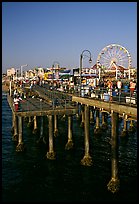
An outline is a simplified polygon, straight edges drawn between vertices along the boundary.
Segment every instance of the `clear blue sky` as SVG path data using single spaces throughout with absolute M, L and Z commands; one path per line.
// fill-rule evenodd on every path
M 7 68 L 13 67 L 18 68 L 22 65 L 28 64 L 28 67 L 24 68 L 26 70 L 31 69 L 37 66 L 48 67 L 52 66 L 54 61 L 58 61 L 61 67 L 74 68 L 79 67 L 80 54 L 86 49 L 92 53 L 93 65 L 95 64 L 99 53 L 104 47 L 110 44 L 119 44 L 126 48 L 130 52 L 132 59 L 132 66 L 137 67 L 137 2 L 3 2 L 2 5 L 2 71 L 5 72 Z M 88 66 L 88 60 L 84 60 L 84 65 Z

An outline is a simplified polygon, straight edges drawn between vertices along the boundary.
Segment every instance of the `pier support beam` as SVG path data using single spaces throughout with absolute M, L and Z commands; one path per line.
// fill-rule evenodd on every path
M 76 114 L 76 119 L 79 120 L 79 113 Z
M 81 115 L 81 111 L 82 107 L 81 103 L 78 103 L 78 112 L 79 118 Z
M 29 120 L 27 126 L 27 127 L 31 127 L 32 125 L 32 120 L 31 116 L 29 116 Z
M 85 117 L 84 110 L 84 106 L 86 105 L 82 105 L 81 108 L 81 122 L 80 127 L 84 127 Z
M 36 134 L 38 129 L 37 126 L 37 116 L 34 116 L 34 125 L 33 134 Z
M 103 112 L 102 113 L 102 124 L 101 128 L 103 129 L 107 128 L 107 123 L 105 121 L 105 114 L 107 113 Z
M 41 120 L 40 129 L 40 137 L 37 142 L 38 144 L 40 141 L 44 141 L 42 142 L 46 144 L 46 142 L 44 136 L 44 116 L 41 116 Z
M 99 122 L 100 124 L 99 113 L 99 109 L 96 109 L 96 126 L 94 130 L 94 134 L 99 134 L 100 132 L 100 127 Z
M 63 121 L 67 120 L 66 119 L 66 115 L 64 114 L 61 119 Z
M 48 116 L 49 122 L 48 126 L 49 124 L 49 150 L 46 155 L 47 159 L 55 160 L 53 159 L 55 159 L 55 155 L 56 155 L 53 148 L 53 124 L 52 115 L 50 115 Z
M 41 117 L 41 121 L 40 134 L 40 138 L 44 137 L 43 136 L 44 130 L 44 126 L 43 122 L 44 124 L 44 119 L 42 115 Z
M 58 132 L 57 121 L 58 116 L 56 115 L 54 115 L 54 135 L 55 137 L 58 136 Z
M 119 191 L 120 184 L 120 180 L 118 178 L 118 126 L 119 114 L 115 112 L 112 112 L 111 119 L 112 124 L 111 137 L 111 172 L 112 174 L 111 179 L 107 185 L 108 189 L 109 190 L 113 193 L 117 192 L 118 191 Z
M 127 115 L 125 114 L 123 119 L 124 121 L 124 125 L 121 135 L 123 137 L 127 136 L 128 132 L 127 131 Z
M 94 112 L 93 107 L 90 107 L 90 124 L 94 124 Z
M 130 132 L 134 132 L 135 128 L 132 118 L 130 121 L 130 125 L 128 131 Z
M 24 149 L 23 139 L 22 132 L 22 117 L 20 116 L 18 116 L 18 128 L 19 132 L 18 136 L 19 134 L 18 139 L 18 145 L 16 147 L 16 151 L 19 152 L 23 151 Z
M 13 141 L 18 141 L 18 132 L 17 121 L 17 117 L 15 113 L 13 113 L 13 128 L 12 126 L 13 132 L 13 138 L 12 136 Z
M 81 164 L 87 166 L 91 166 L 92 164 L 92 159 L 89 153 L 89 133 L 90 125 L 89 127 L 90 120 L 89 122 L 90 117 L 89 106 L 85 105 L 85 154 L 82 160 L 81 159 Z
M 66 145 L 65 144 L 65 149 L 68 150 L 72 148 L 73 148 L 73 144 L 72 135 L 72 116 L 68 116 L 68 141 Z
M 26 115 L 24 118 L 25 123 L 26 122 L 28 122 L 28 117 Z

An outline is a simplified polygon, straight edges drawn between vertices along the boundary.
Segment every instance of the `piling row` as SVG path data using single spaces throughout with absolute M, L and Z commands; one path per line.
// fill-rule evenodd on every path
M 119 191 L 120 182 L 118 174 L 118 138 L 119 134 L 118 129 L 118 124 L 121 111 L 120 107 L 111 105 L 111 107 L 104 103 L 103 105 L 95 103 L 91 102 L 87 99 L 86 104 L 79 96 L 79 100 L 73 97 L 77 104 L 76 108 L 72 109 L 64 108 L 66 109 L 61 109 L 53 108 L 53 110 L 45 110 L 41 109 L 41 111 L 15 112 L 12 106 L 11 98 L 7 99 L 12 110 L 13 118 L 12 124 L 13 140 L 18 142 L 16 149 L 17 152 L 20 152 L 24 150 L 23 135 L 23 117 L 24 119 L 28 118 L 28 127 L 30 127 L 33 121 L 33 134 L 37 133 L 38 130 L 37 117 L 40 117 L 40 136 L 38 142 L 42 140 L 46 144 L 44 136 L 44 117 L 46 117 L 47 115 L 48 121 L 49 145 L 48 150 L 46 153 L 46 158 L 52 160 L 56 159 L 56 153 L 54 149 L 54 137 L 57 137 L 59 131 L 58 128 L 58 116 L 60 115 L 64 117 L 67 116 L 68 118 L 68 127 L 67 142 L 65 146 L 65 150 L 71 149 L 74 145 L 73 141 L 72 124 L 72 117 L 75 116 L 81 119 L 80 127 L 83 127 L 84 135 L 84 155 L 81 161 L 81 165 L 88 166 L 93 166 L 92 156 L 90 154 L 90 148 L 89 141 L 90 137 L 89 132 L 90 128 L 90 124 L 95 123 L 94 130 L 94 134 L 99 135 L 107 126 L 107 115 L 111 115 L 111 138 L 110 142 L 111 146 L 111 178 L 108 183 L 107 188 L 113 193 Z M 128 134 L 128 132 L 134 129 L 134 118 L 132 118 L 132 113 L 130 119 L 128 114 L 125 113 L 121 116 L 124 121 L 123 129 L 121 135 L 122 137 L 126 137 Z M 130 126 L 129 131 L 127 125 L 127 121 L 130 121 Z M 129 108 L 126 113 L 131 113 Z M 102 120 L 100 125 L 100 123 L 100 116 Z

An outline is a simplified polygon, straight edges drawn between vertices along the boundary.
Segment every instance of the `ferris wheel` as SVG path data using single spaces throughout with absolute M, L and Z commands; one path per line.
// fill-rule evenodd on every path
M 97 68 L 101 68 L 102 71 L 107 70 L 116 69 L 120 69 L 118 68 L 123 67 L 125 69 L 130 69 L 131 65 L 131 56 L 127 49 L 124 47 L 120 45 L 116 44 L 110 44 L 102 49 L 97 58 Z

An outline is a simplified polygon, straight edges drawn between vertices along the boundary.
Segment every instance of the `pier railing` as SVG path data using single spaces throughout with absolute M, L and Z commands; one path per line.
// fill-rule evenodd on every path
M 78 88 L 66 89 L 62 92 L 63 91 L 59 91 L 55 88 L 45 84 L 44 86 L 37 86 L 38 89 L 46 95 L 49 99 L 55 98 L 59 99 L 59 101 L 63 99 L 69 101 L 67 100 L 71 101 L 72 95 L 73 95 L 85 98 L 91 98 L 99 100 L 108 102 L 112 102 L 122 104 L 124 104 L 128 106 L 137 106 L 137 90 L 133 90 L 135 91 L 132 93 L 129 88 L 115 89 L 102 88 L 98 87 L 93 89 L 83 89 L 79 90 Z
M 129 88 L 123 88 L 119 90 L 118 89 L 112 90 L 114 89 L 102 88 L 96 88 L 92 89 L 81 89 L 81 91 L 77 89 L 73 89 L 68 91 L 66 89 L 66 93 L 71 93 L 76 96 L 78 96 L 84 98 L 90 98 L 102 101 L 111 102 L 122 104 L 124 104 L 128 106 L 137 106 L 137 90 L 133 90 L 135 91 L 132 93 Z
M 29 89 L 31 93 L 31 97 L 36 94 L 35 99 L 36 97 L 36 102 L 32 102 L 31 100 L 27 98 L 25 100 L 25 104 L 23 101 L 21 104 L 21 108 L 19 109 L 21 112 L 24 106 L 24 111 L 35 108 L 35 103 L 36 103 L 36 109 L 40 109 L 41 110 L 47 106 L 43 104 L 45 103 L 49 104 L 49 108 L 56 109 L 58 108 L 61 109 L 76 108 L 74 107 L 78 106 L 78 101 L 72 100 L 73 96 L 77 96 L 84 99 L 84 98 L 96 100 L 96 102 L 103 101 L 109 104 L 110 103 L 133 107 L 137 108 L 137 93 L 136 89 L 132 94 L 131 90 L 126 88 L 118 90 L 114 89 L 102 88 L 98 87 L 90 90 L 91 89 L 85 89 L 79 90 L 74 88 L 69 90 L 67 89 L 64 91 L 60 91 L 55 87 L 50 86 L 47 84 L 45 84 L 41 86 L 39 85 L 35 85 L 30 89 L 32 90 Z
M 35 92 L 37 92 L 39 96 L 43 98 L 50 103 L 52 103 L 52 105 L 53 109 L 57 107 L 64 108 L 66 109 L 67 108 L 75 107 L 76 105 L 76 103 L 72 101 L 72 96 L 68 94 L 63 93 L 65 92 L 60 92 L 53 88 L 54 89 L 50 89 L 50 87 L 48 86 L 43 86 L 35 85 L 32 90 Z
M 109 102 L 113 102 L 121 104 L 131 105 L 129 106 L 135 105 L 136 107 L 137 103 L 137 93 L 136 89 L 133 93 L 129 90 L 131 89 L 126 89 L 114 90 L 106 89 L 102 88 L 104 89 L 95 89 L 91 91 L 90 95 L 86 95 L 85 93 L 84 97 L 88 97 L 95 98 L 99 100 L 101 100 Z
M 21 99 L 18 104 L 18 108 L 19 109 L 15 110 L 14 99 L 13 91 L 11 97 L 8 93 L 7 98 L 9 103 L 12 110 L 12 111 L 21 112 L 39 111 L 57 110 L 58 111 L 62 110 L 63 112 L 64 110 L 71 111 L 71 113 L 73 109 L 77 109 L 77 103 L 72 101 L 72 97 L 70 95 L 54 90 L 50 89 L 47 87 L 43 87 L 38 85 L 34 85 L 32 88 L 32 89 L 25 87 L 18 89 L 19 93 L 18 94 L 22 97 L 22 101 Z M 25 99 L 24 97 L 25 95 Z

